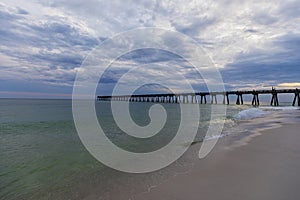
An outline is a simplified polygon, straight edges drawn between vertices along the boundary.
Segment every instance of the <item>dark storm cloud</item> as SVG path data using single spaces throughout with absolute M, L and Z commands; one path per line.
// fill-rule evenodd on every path
M 94 47 L 99 44 L 100 39 L 94 37 L 82 32 L 82 31 L 66 22 L 61 18 L 49 18 L 41 23 L 31 23 L 25 16 L 30 13 L 25 10 L 16 7 L 14 8 L 0 10 L 0 24 L 1 22 L 0 38 L 2 47 L 7 47 L 0 49 L 1 54 L 18 64 L 17 70 L 15 67 L 10 67 L 9 64 L 3 65 L 4 60 L 2 60 L 1 68 L 2 78 L 17 79 L 29 80 L 33 79 L 42 83 L 47 83 L 61 85 L 71 85 L 75 77 L 75 71 L 70 70 L 80 66 L 86 54 Z M 15 12 L 7 11 L 9 10 L 14 10 Z
M 41 25 L 28 25 L 28 29 L 29 27 L 33 33 L 34 32 L 38 39 L 36 45 L 41 45 L 47 48 L 68 47 L 74 47 L 78 46 L 82 48 L 84 50 L 89 50 L 93 47 L 99 44 L 99 40 L 96 38 L 81 34 L 77 29 L 69 25 L 59 21 L 50 21 Z
M 228 67 L 221 71 L 225 82 L 229 82 L 233 79 L 237 81 L 252 82 L 260 83 L 269 80 L 274 80 L 278 82 L 295 82 L 299 81 L 300 69 L 300 54 L 298 53 L 300 50 L 300 35 L 296 34 L 288 34 L 276 38 L 273 43 L 270 49 L 262 50 L 254 50 L 248 53 L 238 55 L 233 63 L 228 65 Z M 277 50 L 273 50 L 272 47 L 277 48 Z

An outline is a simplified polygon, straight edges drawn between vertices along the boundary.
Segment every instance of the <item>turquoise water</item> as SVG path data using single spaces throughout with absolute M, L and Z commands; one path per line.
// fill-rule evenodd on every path
M 93 160 L 82 146 L 76 132 L 72 121 L 71 108 L 71 102 L 68 100 L 6 100 L 2 99 L 0 102 L 0 166 L 0 199 L 39 199 L 43 196 L 51 195 L 51 191 L 59 192 L 59 185 L 68 186 L 74 177 L 74 174 L 82 170 L 88 169 L 92 166 L 99 164 Z
M 190 166 L 189 156 L 196 157 L 196 155 L 183 156 L 180 160 L 165 169 L 153 173 L 137 175 L 122 173 L 106 167 L 91 156 L 82 144 L 77 134 L 73 121 L 71 100 L 66 100 L 0 99 L 0 199 L 81 199 L 92 194 L 96 195 L 98 199 L 110 199 L 112 192 L 126 190 L 133 194 L 135 190 L 143 190 L 151 184 L 162 181 L 180 171 L 186 171 Z M 104 128 L 106 134 L 114 143 L 127 150 L 137 152 L 143 152 L 152 151 L 160 148 L 171 140 L 176 132 L 180 118 L 178 105 L 172 104 L 164 104 L 168 117 L 166 125 L 157 136 L 145 141 L 129 137 L 117 127 L 111 117 L 109 102 L 96 102 L 96 108 L 100 123 Z M 139 125 L 145 125 L 149 123 L 148 110 L 152 103 L 131 103 L 130 108 L 132 119 Z M 210 105 L 201 105 L 201 122 L 195 141 L 202 141 L 206 131 L 210 114 Z M 232 126 L 232 118 L 240 111 L 249 108 L 249 106 L 228 106 L 226 120 L 226 126 Z

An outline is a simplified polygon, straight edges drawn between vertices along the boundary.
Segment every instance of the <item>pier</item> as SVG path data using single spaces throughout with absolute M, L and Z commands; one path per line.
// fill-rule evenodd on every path
M 97 96 L 97 101 L 119 101 L 142 102 L 165 103 L 186 103 L 197 104 L 195 103 L 204 104 L 208 104 L 207 97 L 210 96 L 210 104 L 217 104 L 217 96 L 222 94 L 223 98 L 223 104 L 230 104 L 229 97 L 231 95 L 235 95 L 236 99 L 235 104 L 240 105 L 244 105 L 243 95 L 252 95 L 252 106 L 259 106 L 260 104 L 259 95 L 267 94 L 271 95 L 271 99 L 270 106 L 278 106 L 280 105 L 278 97 L 278 94 L 294 94 L 294 98 L 292 102 L 292 106 L 300 106 L 300 90 L 296 88 L 297 89 L 282 89 L 276 90 L 274 87 L 270 90 L 235 91 L 213 92 L 199 92 L 195 93 L 161 94 L 150 94 L 130 95 L 108 96 Z

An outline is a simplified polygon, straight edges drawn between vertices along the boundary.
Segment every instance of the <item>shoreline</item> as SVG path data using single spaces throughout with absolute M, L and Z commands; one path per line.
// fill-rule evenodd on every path
M 132 196 L 131 200 L 135 200 L 162 199 L 166 200 L 177 199 L 220 199 L 224 200 L 239 199 L 300 199 L 300 192 L 297 188 L 300 184 L 300 176 L 298 172 L 300 168 L 300 133 L 299 135 L 300 124 L 296 124 L 299 119 L 299 113 L 297 112 L 296 120 L 288 123 L 286 118 L 277 116 L 286 114 L 289 115 L 289 112 L 272 115 L 261 118 L 257 118 L 238 125 L 238 127 L 252 125 L 258 121 L 266 120 L 260 123 L 266 126 L 258 127 L 253 131 L 245 130 L 249 133 L 243 137 L 238 134 L 229 135 L 220 139 L 214 149 L 206 158 L 196 161 L 191 171 L 171 177 L 166 181 L 152 188 L 145 192 Z M 192 148 L 199 148 L 201 144 L 195 144 Z M 240 137 L 237 140 L 235 136 Z

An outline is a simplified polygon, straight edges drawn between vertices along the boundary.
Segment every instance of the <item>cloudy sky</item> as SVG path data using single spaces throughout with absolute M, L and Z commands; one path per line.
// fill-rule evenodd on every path
M 144 1 L 54 0 L 47 1 L 37 0 L 1 0 L 0 5 L 0 97 L 70 98 L 76 74 L 80 69 L 82 62 L 91 51 L 108 39 L 122 32 L 143 27 L 158 27 L 182 33 L 192 38 L 202 47 L 221 73 L 226 89 L 251 89 L 275 86 L 280 87 L 300 87 L 300 1 L 254 0 L 243 1 L 233 0 L 212 1 L 208 0 L 182 1 L 156 1 L 152 0 Z M 122 74 L 129 70 L 130 66 L 139 66 L 149 70 L 142 70 L 142 76 L 152 77 L 157 73 L 167 78 L 168 70 L 164 66 L 173 66 L 180 73 L 193 82 L 193 88 L 198 86 L 193 71 L 187 63 L 181 61 L 175 62 L 179 59 L 171 53 L 150 49 L 130 52 L 117 60 L 106 73 L 102 80 L 102 94 L 107 93 Z M 148 87 L 148 91 L 152 92 L 159 87 Z M 155 66 L 150 71 L 150 66 Z M 175 88 L 177 83 L 174 79 Z

